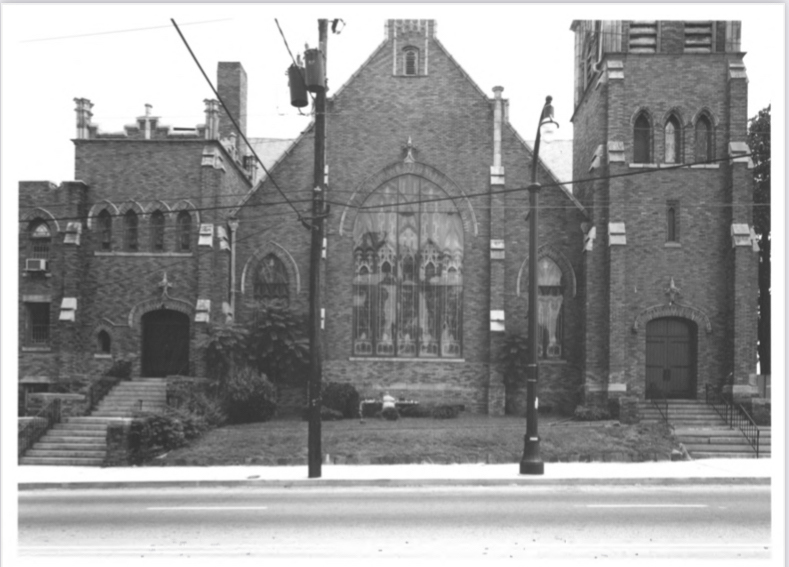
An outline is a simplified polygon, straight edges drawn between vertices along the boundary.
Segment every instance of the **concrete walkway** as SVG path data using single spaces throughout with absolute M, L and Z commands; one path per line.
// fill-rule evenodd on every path
M 774 471 L 778 474 L 777 462 L 770 459 L 704 459 L 692 461 L 668 461 L 628 463 L 547 463 L 542 476 L 519 475 L 519 464 L 391 465 L 323 465 L 321 478 L 309 479 L 307 466 L 158 467 L 121 467 L 115 468 L 44 466 L 23 466 L 16 469 L 19 490 L 58 488 L 133 488 L 222 486 L 289 487 L 386 486 L 464 486 L 529 485 L 638 485 L 748 484 L 769 485 Z

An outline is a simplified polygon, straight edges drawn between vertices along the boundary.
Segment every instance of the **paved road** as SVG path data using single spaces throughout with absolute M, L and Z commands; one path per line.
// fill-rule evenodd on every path
M 134 558 L 259 557 L 395 558 L 422 557 L 475 559 L 536 557 L 541 558 L 766 558 L 770 556 L 770 488 L 753 486 L 511 487 L 421 488 L 261 489 L 240 488 L 206 489 L 42 490 L 19 494 L 19 553 L 24 565 L 40 565 L 75 558 Z

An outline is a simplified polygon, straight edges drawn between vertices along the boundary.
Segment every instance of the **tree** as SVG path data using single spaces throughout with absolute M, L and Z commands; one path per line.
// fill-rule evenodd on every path
M 769 105 L 750 120 L 748 139 L 754 165 L 753 173 L 755 182 L 754 193 L 754 211 L 753 216 L 754 230 L 760 237 L 759 266 L 758 270 L 759 292 L 758 351 L 761 374 L 771 374 L 771 337 L 770 332 L 771 316 L 771 272 L 770 265 L 771 243 L 770 195 L 771 187 L 771 106 Z

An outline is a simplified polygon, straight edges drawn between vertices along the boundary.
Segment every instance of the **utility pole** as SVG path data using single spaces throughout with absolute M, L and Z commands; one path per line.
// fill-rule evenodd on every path
M 326 90 L 325 85 L 316 88 L 314 133 L 315 137 L 314 164 L 314 184 L 312 208 L 309 294 L 309 325 L 310 371 L 308 387 L 309 409 L 308 440 L 308 478 L 321 478 L 321 396 L 322 366 L 320 329 L 321 321 L 320 280 L 320 265 L 323 242 L 324 206 L 325 123 Z M 327 30 L 328 20 L 321 18 L 318 22 L 319 32 L 319 48 L 318 57 L 322 57 L 324 71 L 326 67 Z

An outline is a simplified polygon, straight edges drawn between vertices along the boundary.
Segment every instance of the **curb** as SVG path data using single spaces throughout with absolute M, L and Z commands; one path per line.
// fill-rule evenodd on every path
M 501 479 L 375 479 L 371 480 L 337 479 L 330 480 L 310 479 L 288 481 L 278 480 L 216 480 L 170 481 L 49 482 L 33 483 L 19 483 L 18 491 L 57 489 L 123 489 L 128 488 L 145 489 L 168 488 L 218 488 L 223 487 L 284 488 L 379 487 L 463 487 L 478 486 L 482 487 L 499 486 L 637 486 L 641 485 L 660 486 L 679 486 L 740 485 L 771 486 L 770 477 L 698 477 L 694 478 L 567 478 L 557 479 L 523 478 Z

